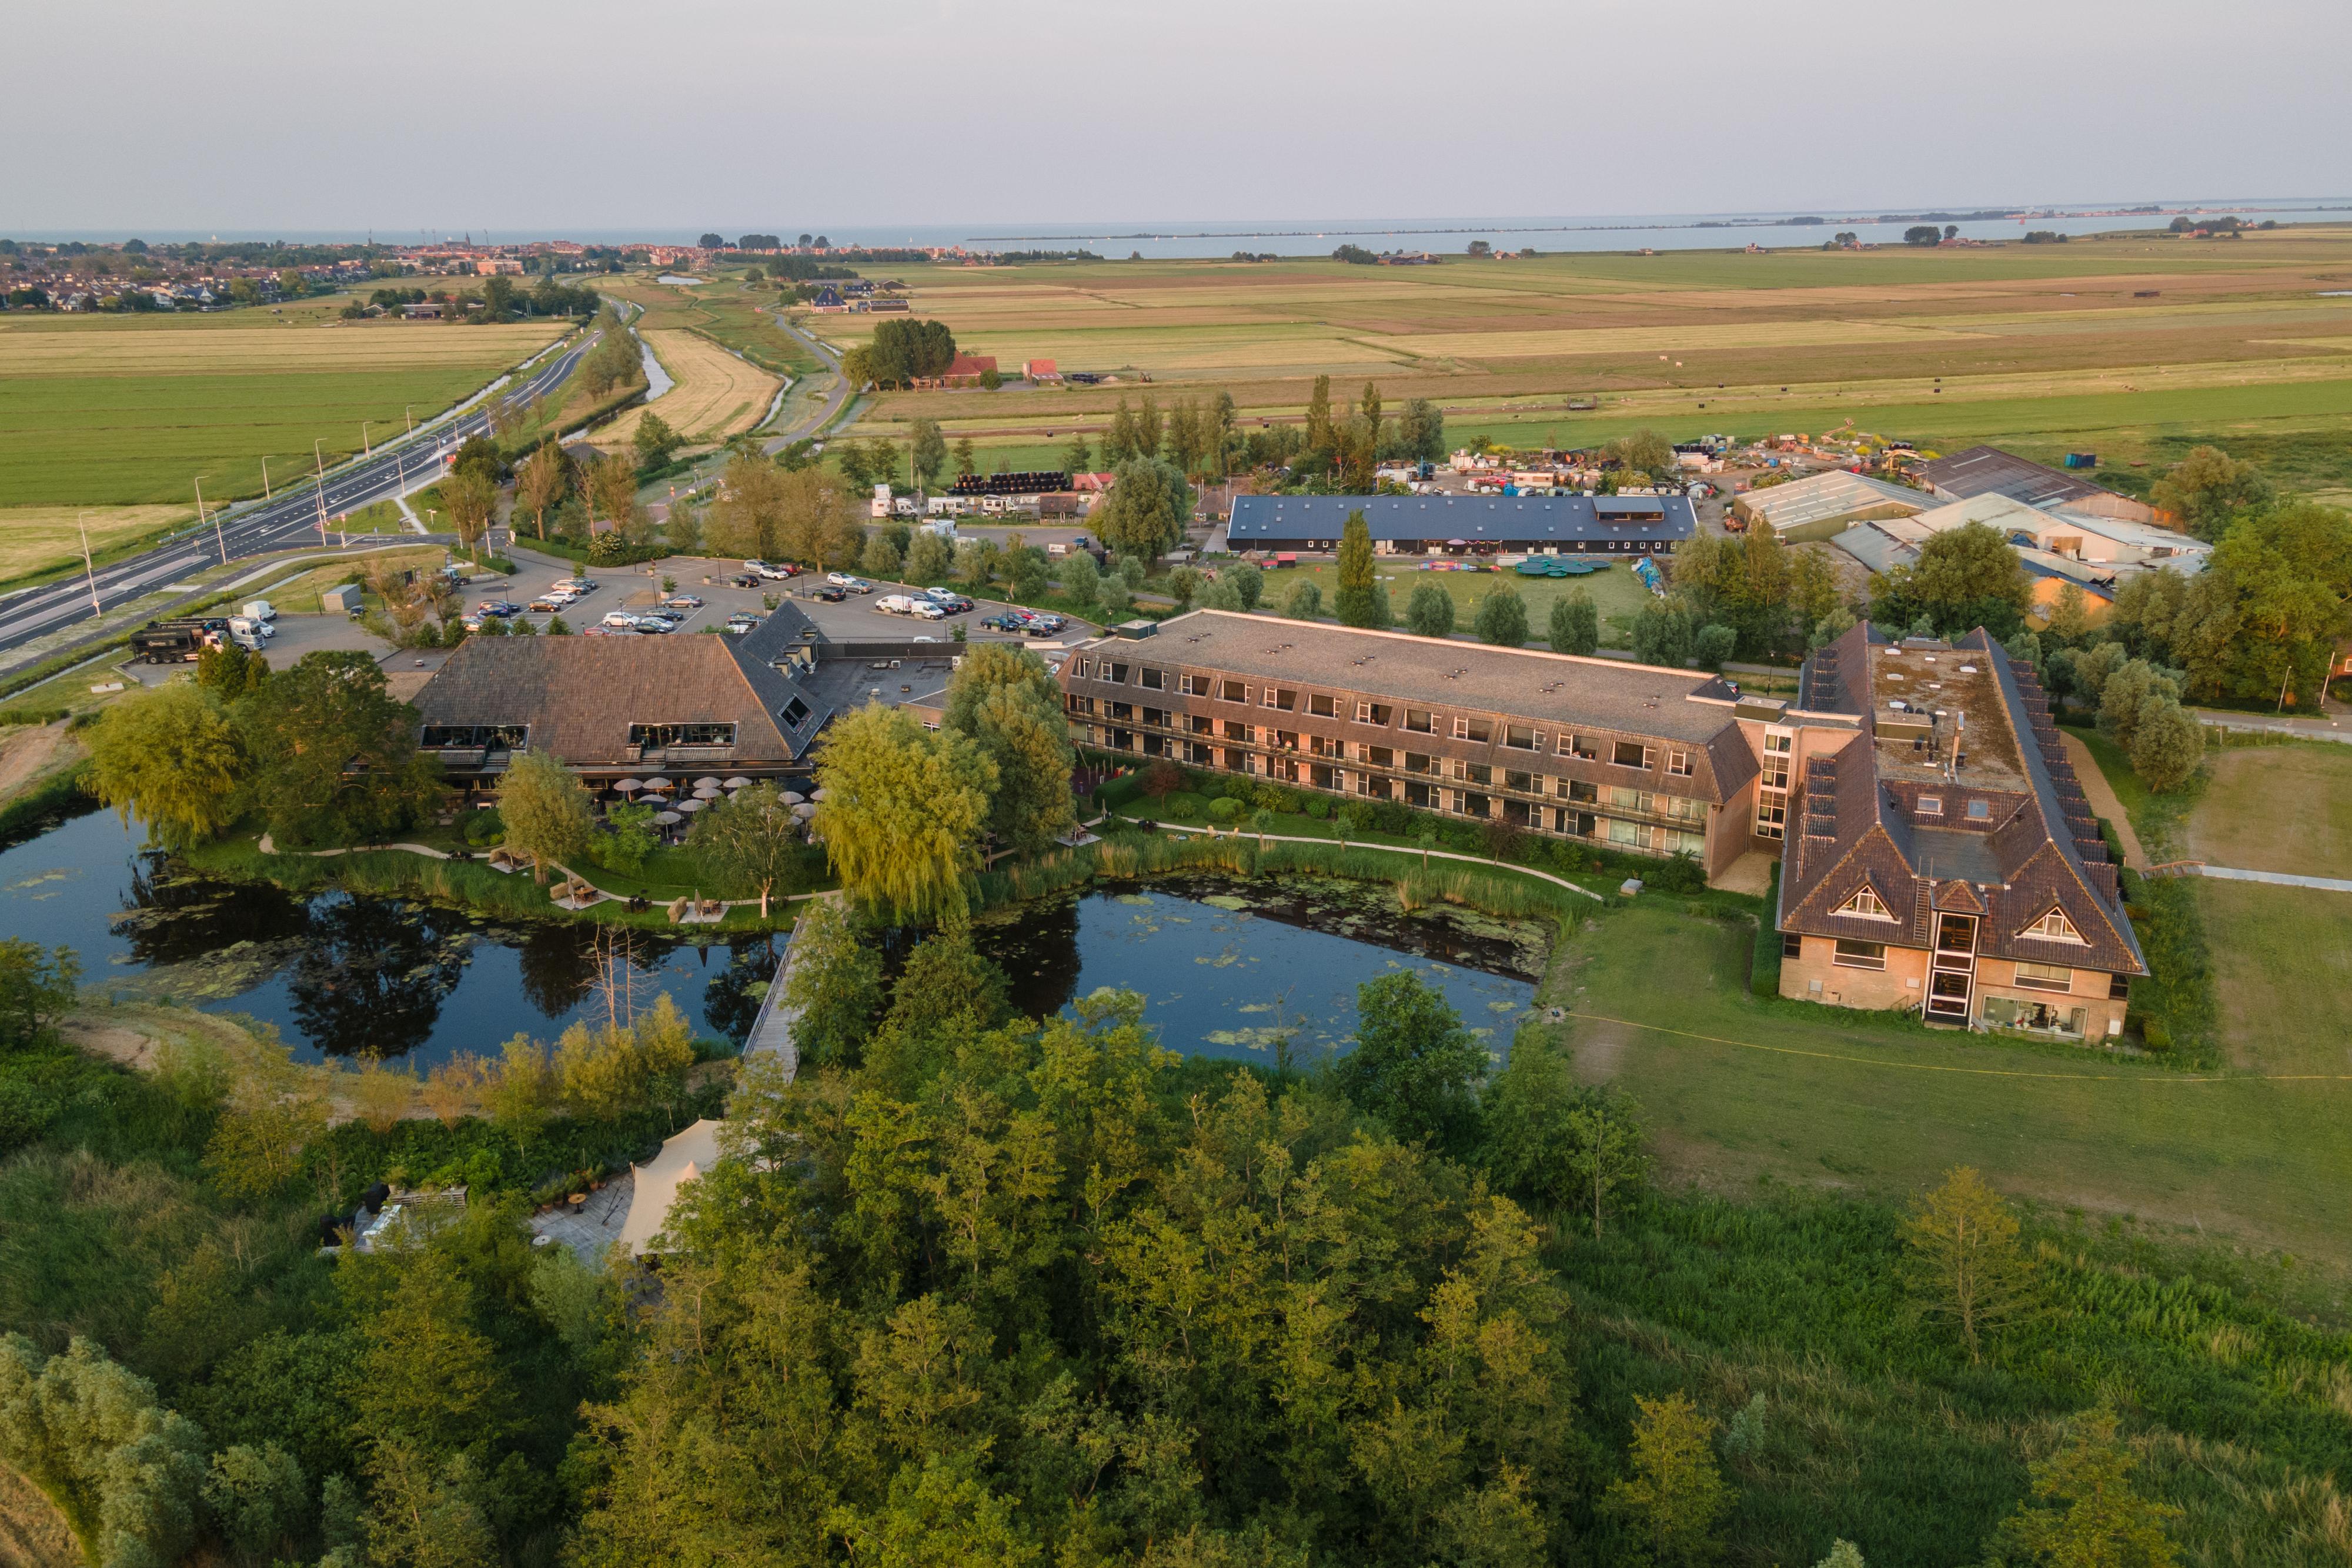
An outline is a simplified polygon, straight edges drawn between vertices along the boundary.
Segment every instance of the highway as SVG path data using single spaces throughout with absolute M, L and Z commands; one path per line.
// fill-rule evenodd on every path
M 326 472 L 323 506 L 315 478 L 278 491 L 271 499 L 207 511 L 205 525 L 96 572 L 98 601 L 109 610 L 153 593 L 210 566 L 310 545 L 341 549 L 334 517 L 428 485 L 441 475 L 440 456 L 472 435 L 488 434 L 488 392 L 496 388 L 525 402 L 547 395 L 564 381 L 596 340 L 592 332 L 540 362 L 520 382 L 486 389 L 455 413 Z M 93 618 L 91 580 L 80 573 L 48 585 L 0 595 L 0 665 L 23 662 L 5 658 L 6 652 Z

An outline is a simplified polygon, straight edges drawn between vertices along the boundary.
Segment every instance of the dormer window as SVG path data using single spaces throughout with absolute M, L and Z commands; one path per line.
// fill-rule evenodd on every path
M 1967 816 L 1970 821 L 1990 821 L 1991 814 L 1991 805 L 1990 801 L 1979 799 L 1969 800 L 1967 807 Z
M 1873 919 L 1892 921 L 1894 917 L 1872 887 L 1865 884 L 1834 913 L 1841 915 Z
M 1922 796 L 1917 800 L 1916 813 L 1923 816 L 1940 816 L 1943 811 L 1943 803 L 1940 797 L 1931 796 Z
M 2020 935 L 2081 945 L 2084 942 L 2078 930 L 2060 907 L 2054 906 L 2029 926 Z

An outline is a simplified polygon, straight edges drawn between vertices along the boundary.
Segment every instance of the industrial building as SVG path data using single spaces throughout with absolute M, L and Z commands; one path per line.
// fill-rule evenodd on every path
M 2079 476 L 2038 464 L 1986 444 L 1919 464 L 1912 471 L 1941 501 L 1960 501 L 1993 493 L 2042 510 L 2057 507 L 2144 523 L 2156 522 L 2154 510 L 2145 503 L 2100 486 Z
M 1832 538 L 1854 521 L 1911 516 L 1934 505 L 1936 499 L 1925 492 L 1840 469 L 1741 494 L 1733 501 L 1732 516 L 1745 526 L 1768 528 L 1784 544 Z
M 1501 553 L 1648 555 L 1671 553 L 1674 545 L 1696 531 L 1693 502 L 1680 495 L 1586 496 L 1427 495 L 1403 496 L 1245 496 L 1234 497 L 1227 538 L 1234 550 L 1336 550 L 1350 512 L 1363 511 L 1375 553 L 1406 555 L 1478 555 Z

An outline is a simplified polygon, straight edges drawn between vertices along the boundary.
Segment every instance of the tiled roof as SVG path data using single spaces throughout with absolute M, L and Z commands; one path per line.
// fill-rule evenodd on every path
M 1601 497 L 1583 496 L 1423 495 L 1420 496 L 1245 496 L 1234 497 L 1227 537 L 1236 548 L 1293 544 L 1305 539 L 1339 539 L 1350 511 L 1362 510 L 1372 540 L 1566 543 L 1622 540 L 1651 545 L 1691 537 L 1696 526 L 1691 501 L 1684 496 Z

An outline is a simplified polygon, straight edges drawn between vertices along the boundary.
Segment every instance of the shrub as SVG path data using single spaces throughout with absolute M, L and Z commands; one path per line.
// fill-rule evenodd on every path
M 1361 833 L 1373 826 L 1376 813 L 1370 804 L 1358 801 L 1350 801 L 1339 808 L 1338 816 L 1353 832 Z
M 1321 796 L 1312 796 L 1305 801 L 1305 812 L 1311 820 L 1323 821 L 1330 815 L 1331 803 L 1328 799 Z
M 1211 821 L 1221 823 L 1230 823 L 1238 820 L 1243 810 L 1243 801 L 1230 795 L 1212 802 L 1208 810 Z
M 499 843 L 504 837 L 503 822 L 499 811 L 493 808 L 468 812 L 465 824 L 464 836 L 468 845 L 483 847 Z
M 1269 780 L 1258 783 L 1249 795 L 1250 802 L 1258 808 L 1277 812 L 1296 811 L 1297 801 L 1295 793 L 1279 784 Z

